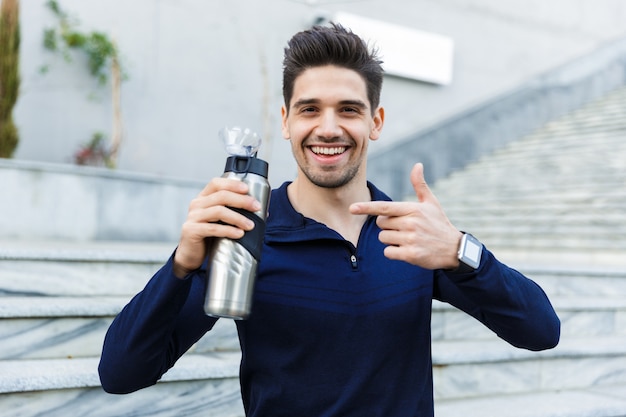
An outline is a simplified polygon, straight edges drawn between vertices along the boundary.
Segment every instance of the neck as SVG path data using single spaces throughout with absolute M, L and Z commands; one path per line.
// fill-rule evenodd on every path
M 366 181 L 357 181 L 356 178 L 348 184 L 337 188 L 325 188 L 317 186 L 299 175 L 288 187 L 288 197 L 295 210 L 305 216 L 324 224 L 338 233 L 356 246 L 361 229 L 367 217 L 366 215 L 354 215 L 349 212 L 349 207 L 352 203 L 372 200 Z

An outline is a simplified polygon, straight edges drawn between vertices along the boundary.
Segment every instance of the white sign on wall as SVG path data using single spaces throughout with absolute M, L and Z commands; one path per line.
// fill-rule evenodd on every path
M 335 22 L 353 31 L 378 49 L 383 62 L 385 73 L 398 76 L 441 85 L 448 85 L 452 82 L 454 43 L 451 38 L 437 34 L 421 31 L 411 28 L 342 12 L 338 12 L 318 17 L 318 22 Z

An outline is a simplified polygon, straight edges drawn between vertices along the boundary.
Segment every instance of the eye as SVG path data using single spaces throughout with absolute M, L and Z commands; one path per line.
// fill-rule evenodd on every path
M 307 106 L 309 107 L 303 107 L 300 109 L 300 113 L 311 113 L 316 111 L 316 108 L 311 106 Z
M 342 110 L 343 113 L 352 114 L 360 114 L 361 112 L 361 110 L 359 108 L 355 107 L 346 107 L 342 108 Z

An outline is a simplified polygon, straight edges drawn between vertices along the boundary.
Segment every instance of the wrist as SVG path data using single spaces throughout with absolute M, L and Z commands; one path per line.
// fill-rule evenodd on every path
M 459 263 L 458 252 L 464 232 L 457 231 L 456 236 L 453 242 L 450 247 L 450 255 L 448 255 L 449 262 L 447 266 L 442 269 L 449 270 L 454 270 L 459 267 Z
M 180 248 L 176 248 L 172 261 L 172 271 L 177 278 L 182 279 L 186 278 L 190 273 L 194 271 L 199 268 L 188 267 L 188 263 L 181 261 Z
M 179 279 L 184 279 L 188 275 L 194 270 L 186 268 L 178 264 L 174 261 L 173 263 L 172 270 L 173 274 Z
M 458 248 L 457 258 L 458 266 L 450 272 L 456 273 L 470 273 L 479 268 L 481 259 L 483 246 L 481 242 L 469 233 L 461 232 L 462 233 Z

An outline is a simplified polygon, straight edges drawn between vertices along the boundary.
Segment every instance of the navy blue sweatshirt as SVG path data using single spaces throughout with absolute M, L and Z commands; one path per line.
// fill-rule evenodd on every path
M 289 202 L 285 184 L 272 192 L 269 216 L 250 319 L 236 322 L 242 351 L 240 378 L 243 403 L 248 417 L 315 416 L 424 417 L 433 416 L 433 393 L 430 324 L 432 298 L 445 301 L 470 314 L 512 345 L 532 350 L 553 348 L 559 341 L 560 322 L 543 290 L 532 281 L 496 260 L 488 250 L 484 248 L 480 267 L 472 274 L 456 274 L 440 270 L 433 271 L 385 258 L 375 218 L 370 217 L 363 227 L 356 247 L 329 228 L 296 212 Z M 128 393 L 153 384 L 201 337 L 212 328 L 216 319 L 205 316 L 202 306 L 205 288 L 205 271 L 201 269 L 180 280 L 173 275 L 171 258 L 114 320 L 105 339 L 99 370 L 103 388 L 110 393 Z M 369 183 L 373 201 L 390 199 Z

